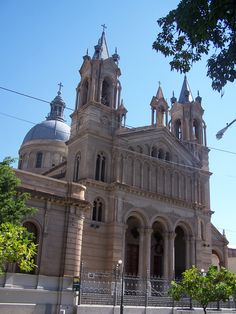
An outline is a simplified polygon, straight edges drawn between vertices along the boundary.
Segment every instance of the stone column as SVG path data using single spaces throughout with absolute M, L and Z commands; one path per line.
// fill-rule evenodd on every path
M 227 244 L 225 244 L 223 250 L 224 265 L 225 268 L 228 268 L 228 249 Z
M 185 242 L 185 246 L 186 250 L 185 254 L 186 258 L 186 263 L 185 267 L 187 270 L 190 266 L 190 241 L 189 236 L 185 236 L 184 238 Z
M 121 158 L 120 153 L 116 159 L 116 176 L 115 179 L 114 177 L 115 181 L 120 182 L 121 180 Z
M 139 228 L 139 258 L 138 273 L 140 277 L 141 275 L 141 277 L 145 275 L 144 272 L 144 258 L 145 254 L 144 249 L 144 230 L 143 228 Z
M 64 276 L 69 276 L 73 277 L 75 276 L 79 276 L 80 272 L 81 253 L 82 243 L 83 224 L 84 218 L 82 211 L 78 208 L 72 208 L 71 206 L 70 211 L 68 217 L 67 238 L 65 256 L 65 261 Z
M 163 275 L 165 279 L 168 279 L 169 269 L 168 270 L 169 262 L 169 256 L 168 252 L 169 253 L 168 249 L 169 249 L 168 232 L 164 232 L 163 234 L 164 240 L 164 266 Z
M 191 259 L 191 263 L 190 267 L 191 266 L 196 264 L 195 259 L 195 238 L 192 236 L 190 239 L 191 252 L 191 256 L 190 261 Z
M 174 248 L 175 250 L 174 246 L 174 242 L 176 234 L 175 233 L 175 232 L 170 232 L 169 235 L 169 253 L 168 251 L 169 259 L 169 280 L 172 280 L 174 278 L 175 274 L 175 268 L 174 270 L 175 260 L 174 255 L 175 253 Z
M 151 259 L 151 237 L 153 230 L 152 228 L 146 228 L 145 231 L 145 248 L 146 246 L 145 252 L 146 256 L 145 261 L 145 266 L 146 274 L 149 279 L 150 275 Z
M 152 113 L 152 125 L 154 125 L 154 109 L 153 108 L 151 109 Z
M 140 185 L 141 189 L 143 189 L 143 175 L 144 175 L 143 162 L 141 165 L 141 172 Z
M 124 185 L 127 181 L 126 177 L 127 173 L 126 168 L 127 170 L 127 157 L 125 157 L 123 158 L 123 162 L 122 177 L 122 182 Z

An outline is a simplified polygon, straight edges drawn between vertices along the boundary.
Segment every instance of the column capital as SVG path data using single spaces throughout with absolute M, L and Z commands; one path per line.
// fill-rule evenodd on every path
M 176 236 L 176 235 L 175 231 L 170 231 L 169 234 L 169 238 L 170 240 L 174 240 Z
M 153 228 L 147 227 L 145 227 L 144 230 L 145 234 L 150 235 L 153 233 Z

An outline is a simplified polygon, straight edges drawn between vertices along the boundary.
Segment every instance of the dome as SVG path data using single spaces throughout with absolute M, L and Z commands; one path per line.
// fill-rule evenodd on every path
M 23 141 L 22 145 L 32 140 L 53 140 L 62 141 L 64 142 L 68 140 L 70 135 L 70 127 L 64 122 L 57 120 L 46 120 L 36 125 L 32 128 L 30 130 L 26 135 Z

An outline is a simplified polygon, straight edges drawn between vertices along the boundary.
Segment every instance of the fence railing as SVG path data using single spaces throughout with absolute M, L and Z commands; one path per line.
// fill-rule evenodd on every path
M 81 273 L 80 289 L 79 290 L 80 297 L 79 299 L 81 304 L 111 305 L 112 306 L 119 305 L 130 306 L 174 307 L 187 308 L 191 305 L 194 307 L 201 307 L 199 303 L 191 300 L 187 297 L 183 298 L 179 301 L 174 301 L 168 294 L 168 290 L 170 285 L 169 281 L 160 278 L 152 277 L 143 277 L 126 275 L 115 272 L 90 272 L 84 269 Z M 235 308 L 236 305 L 233 299 L 226 302 L 218 302 L 210 303 L 208 307 L 211 308 Z M 123 285 L 123 291 L 121 290 Z

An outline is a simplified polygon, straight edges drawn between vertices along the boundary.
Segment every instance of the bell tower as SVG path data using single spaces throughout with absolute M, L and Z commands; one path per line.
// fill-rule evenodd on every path
M 208 152 L 206 138 L 206 125 L 203 119 L 203 115 L 204 111 L 201 105 L 202 99 L 199 95 L 194 100 L 186 75 L 185 75 L 178 102 L 174 95 L 171 99 L 172 106 L 170 110 L 171 119 L 170 123 L 170 127 L 171 131 L 194 155 L 197 159 L 201 160 L 205 159 L 203 151 L 207 150 L 207 156 Z M 207 166 L 208 164 L 208 156 L 207 158 Z
M 119 58 L 117 51 L 110 57 L 109 54 L 105 36 L 105 25 L 102 25 L 103 29 L 102 34 L 98 41 L 97 45 L 94 46 L 94 52 L 92 57 L 88 56 L 88 50 L 83 58 L 83 63 L 80 69 L 81 80 L 76 89 L 76 95 L 75 112 L 71 115 L 72 121 L 72 131 L 71 138 L 77 136 L 79 129 L 96 128 L 100 126 L 102 132 L 106 132 L 112 134 L 119 124 L 119 120 L 117 110 L 120 106 L 120 102 L 121 86 L 119 80 L 119 76 L 122 75 L 118 66 Z
M 88 179 L 97 180 L 105 182 L 112 180 L 111 162 L 112 158 L 112 148 L 114 136 L 116 130 L 125 126 L 126 115 L 127 111 L 121 99 L 121 85 L 119 79 L 121 72 L 118 65 L 119 61 L 119 56 L 116 49 L 112 56 L 109 55 L 105 34 L 105 25 L 102 25 L 103 29 L 101 36 L 95 46 L 93 55 L 89 57 L 88 50 L 83 58 L 83 62 L 79 72 L 80 72 L 81 79 L 76 89 L 76 94 L 75 109 L 71 116 L 72 120 L 71 129 L 71 135 L 68 144 L 68 164 L 74 165 L 74 169 L 70 166 L 67 172 L 68 180 L 79 182 L 82 179 Z

